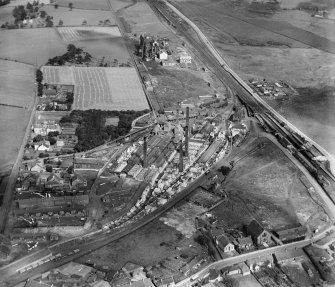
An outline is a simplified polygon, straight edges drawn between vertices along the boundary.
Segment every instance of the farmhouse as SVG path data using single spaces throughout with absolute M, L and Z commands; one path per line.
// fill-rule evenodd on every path
M 252 239 L 256 244 L 261 245 L 264 243 L 271 243 L 271 234 L 266 230 L 255 220 L 254 220 L 248 225 L 247 230 L 249 235 L 250 234 Z

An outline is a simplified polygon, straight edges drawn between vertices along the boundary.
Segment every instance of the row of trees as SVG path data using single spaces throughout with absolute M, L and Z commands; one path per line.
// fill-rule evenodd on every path
M 76 131 L 76 135 L 78 136 L 78 143 L 75 147 L 75 151 L 85 151 L 103 144 L 108 140 L 113 140 L 130 132 L 132 121 L 138 117 L 148 112 L 148 110 L 140 111 L 112 111 L 90 110 L 82 111 L 76 110 L 71 112 L 71 114 L 62 118 L 60 122 L 63 123 L 69 122 L 78 124 Z M 108 125 L 107 127 L 105 124 L 107 117 L 119 117 L 118 126 Z
M 41 70 L 39 69 L 37 69 L 36 74 L 37 90 L 37 94 L 40 98 L 43 94 L 43 87 L 42 83 L 43 79 L 43 74 Z

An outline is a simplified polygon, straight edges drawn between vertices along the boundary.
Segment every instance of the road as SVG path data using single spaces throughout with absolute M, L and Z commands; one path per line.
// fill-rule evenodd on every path
M 181 287 L 186 287 L 191 286 L 192 278 L 200 278 L 204 276 L 208 273 L 210 269 L 215 269 L 219 270 L 239 263 L 245 262 L 249 260 L 256 260 L 259 258 L 270 256 L 277 253 L 281 252 L 288 252 L 300 248 L 307 246 L 313 242 L 321 239 L 329 230 L 328 229 L 313 238 L 278 246 L 276 246 L 239 255 L 232 257 L 223 259 L 215 262 L 205 267 L 194 274 L 183 280 L 177 283 L 176 286 Z

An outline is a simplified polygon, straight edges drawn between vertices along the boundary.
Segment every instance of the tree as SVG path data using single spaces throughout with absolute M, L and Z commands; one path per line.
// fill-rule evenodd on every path
M 27 15 L 27 14 L 23 5 L 18 5 L 20 6 L 15 6 L 13 10 L 12 15 L 13 15 L 15 19 L 15 23 L 18 23 L 19 21 L 23 21 Z
M 74 165 L 70 166 L 67 170 L 68 173 L 71 174 L 74 172 L 74 166 L 72 166 Z
M 53 137 L 48 137 L 48 139 L 50 143 L 50 145 L 52 145 L 56 144 L 57 140 Z
M 58 25 L 61 26 L 63 25 L 63 20 L 59 20 L 59 21 Z
M 33 142 L 39 142 L 44 140 L 42 139 L 44 139 L 42 135 L 38 134 L 40 135 L 38 135 L 33 138 Z
M 53 22 L 51 20 L 47 20 L 49 21 L 46 21 L 46 27 L 53 27 Z
M 226 166 L 223 166 L 219 168 L 219 170 L 224 176 L 228 175 L 231 169 L 230 168 Z
M 73 3 L 71 1 L 68 5 L 68 6 L 70 10 L 71 12 L 73 8 Z
M 58 9 L 59 5 L 57 4 L 55 4 L 54 7 L 56 9 Z
M 51 173 L 53 171 L 52 166 L 48 165 L 46 167 L 46 171 Z
M 48 133 L 48 137 L 55 137 L 59 135 L 59 132 L 57 131 L 52 131 Z
M 34 7 L 33 6 L 29 1 L 26 6 L 26 9 L 31 12 L 32 12 Z
M 87 20 L 83 20 L 82 25 L 87 25 Z
M 40 83 L 41 82 L 43 81 L 43 74 L 41 70 L 39 69 L 37 69 L 36 72 L 36 81 Z
M 40 11 L 40 16 L 41 18 L 45 18 L 46 16 L 46 11 L 42 10 L 44 11 Z

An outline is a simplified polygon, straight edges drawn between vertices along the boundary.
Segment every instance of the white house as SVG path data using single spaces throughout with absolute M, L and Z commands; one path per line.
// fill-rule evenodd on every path
M 161 51 L 158 55 L 158 58 L 161 60 L 167 60 L 168 59 L 168 55 L 165 51 Z
M 44 142 L 39 142 L 34 144 L 34 149 L 38 151 L 49 151 L 50 149 L 50 142 L 48 141 L 42 141 Z

